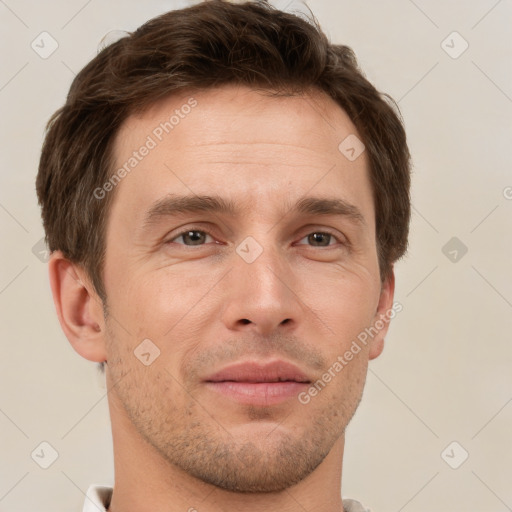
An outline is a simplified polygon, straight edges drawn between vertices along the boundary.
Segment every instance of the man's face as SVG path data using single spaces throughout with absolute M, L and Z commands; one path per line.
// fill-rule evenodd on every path
M 143 144 L 151 148 L 118 185 L 107 228 L 107 249 L 104 275 L 108 304 L 106 343 L 108 367 L 107 377 L 114 386 L 111 399 L 120 405 L 110 412 L 123 416 L 166 461 L 204 481 L 229 490 L 254 492 L 282 490 L 308 476 L 339 441 L 361 398 L 369 359 L 381 352 L 375 341 L 366 345 L 307 403 L 298 399 L 344 354 L 361 332 L 375 322 L 381 290 L 375 238 L 375 216 L 366 153 L 351 162 L 337 147 L 345 137 L 358 133 L 346 114 L 330 99 L 318 93 L 312 96 L 271 98 L 246 88 L 226 86 L 213 90 L 177 95 L 158 102 L 142 115 L 129 117 L 117 135 L 115 151 L 116 169 L 122 167 Z M 214 198 L 233 206 L 234 211 L 172 211 L 160 202 L 180 196 Z M 276 361 L 290 362 L 302 372 L 302 378 L 286 375 L 295 382 L 268 384 L 285 372 L 277 367 L 271 379 L 260 367 Z M 323 213 L 306 198 L 340 200 L 345 205 L 338 213 Z M 245 368 L 213 383 L 213 375 L 235 363 L 254 363 L 250 379 Z M 156 128 L 179 110 L 179 120 L 168 133 Z M 198 103 L 192 108 L 182 108 L 192 96 Z M 161 205 L 151 217 L 147 215 L 158 201 Z M 295 209 L 298 202 L 311 208 Z

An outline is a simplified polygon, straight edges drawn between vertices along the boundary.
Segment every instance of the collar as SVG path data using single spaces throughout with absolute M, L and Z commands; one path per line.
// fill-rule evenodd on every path
M 113 487 L 102 485 L 93 484 L 89 486 L 87 491 L 83 509 L 83 512 L 105 512 L 110 504 L 111 499 L 113 490 Z

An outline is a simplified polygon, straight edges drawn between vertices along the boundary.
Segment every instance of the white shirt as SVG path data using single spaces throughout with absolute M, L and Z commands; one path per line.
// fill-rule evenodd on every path
M 83 512 L 106 512 L 108 506 L 109 506 L 112 494 L 113 488 L 108 486 L 92 484 L 87 491 L 84 505 Z M 371 510 L 366 508 L 359 502 L 353 499 L 343 498 L 343 506 L 346 512 L 371 512 Z

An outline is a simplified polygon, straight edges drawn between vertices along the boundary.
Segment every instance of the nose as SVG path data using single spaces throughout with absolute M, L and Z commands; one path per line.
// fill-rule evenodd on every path
M 253 331 L 262 336 L 267 336 L 277 329 L 285 329 L 288 333 L 297 328 L 299 319 L 304 316 L 303 304 L 299 298 L 301 291 L 299 287 L 299 282 L 284 254 L 280 254 L 280 249 L 269 247 L 262 246 L 264 250 L 254 261 L 250 262 L 238 253 L 233 254 L 233 265 L 225 285 L 225 306 L 223 312 L 223 322 L 230 330 L 239 331 Z

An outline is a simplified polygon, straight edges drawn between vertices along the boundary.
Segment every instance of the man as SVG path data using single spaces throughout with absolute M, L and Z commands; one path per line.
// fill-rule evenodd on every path
M 341 482 L 345 430 L 361 399 L 369 361 L 381 353 L 387 328 L 395 312 L 393 263 L 406 251 L 409 220 L 409 157 L 403 125 L 393 109 L 359 71 L 350 48 L 330 44 L 316 22 L 278 11 L 263 2 L 231 3 L 215 0 L 161 15 L 100 52 L 74 79 L 65 105 L 50 120 L 40 162 L 37 189 L 50 252 L 49 275 L 60 325 L 75 350 L 84 358 L 105 365 L 113 437 L 115 487 L 91 485 L 83 510 L 116 512 L 289 511 L 353 512 L 367 510 L 357 500 L 342 499 Z

